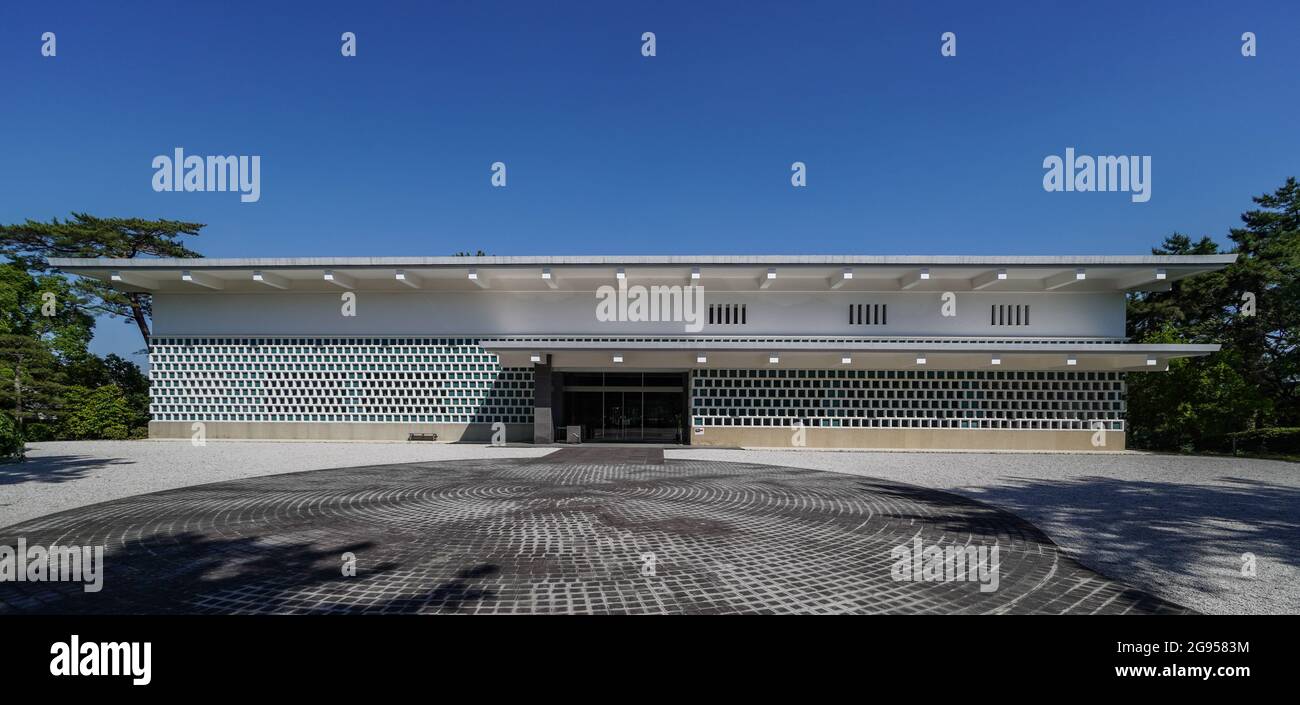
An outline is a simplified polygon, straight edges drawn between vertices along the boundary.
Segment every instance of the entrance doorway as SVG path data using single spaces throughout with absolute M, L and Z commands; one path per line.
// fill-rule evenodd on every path
M 562 379 L 562 427 L 581 426 L 583 442 L 687 443 L 687 372 L 576 372 L 564 371 Z

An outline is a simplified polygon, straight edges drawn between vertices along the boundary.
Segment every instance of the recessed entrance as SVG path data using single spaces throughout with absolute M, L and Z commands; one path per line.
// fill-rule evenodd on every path
M 561 428 L 581 425 L 583 442 L 618 442 L 687 443 L 687 373 L 683 372 L 566 371 L 562 373 L 562 389 Z

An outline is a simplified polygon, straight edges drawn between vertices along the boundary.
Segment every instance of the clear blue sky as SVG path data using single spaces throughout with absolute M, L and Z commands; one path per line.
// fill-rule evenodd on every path
M 1271 2 L 464 2 L 65 2 L 50 0 L 0 6 L 0 76 L 5 104 L 0 132 L 0 223 L 65 216 L 71 211 L 190 220 L 209 224 L 192 246 L 208 256 L 437 255 L 481 248 L 492 254 L 694 254 L 714 253 L 999 254 L 1142 253 L 1173 230 L 1221 238 L 1253 196 L 1300 172 L 1300 2 Z M 1132 204 L 1127 194 L 1049 194 L 1042 189 L 1042 159 L 1072 146 L 1087 154 L 1151 154 L 1154 174 L 1151 202 Z M 155 193 L 150 161 L 178 146 L 190 154 L 262 155 L 261 201 L 246 205 L 233 193 Z M 95 348 L 122 352 L 140 347 L 133 327 L 104 323 Z M 791 161 L 807 162 L 809 186 L 795 190 L 788 181 Z M 489 166 L 496 160 L 508 164 L 509 187 L 491 188 Z M 957 33 L 958 57 L 940 57 L 940 33 Z M 58 57 L 40 57 L 40 35 L 56 31 Z M 1256 32 L 1259 56 L 1242 58 L 1240 34 Z M 339 55 L 342 32 L 358 35 L 358 57 Z M 642 58 L 640 35 L 656 32 L 659 56 Z

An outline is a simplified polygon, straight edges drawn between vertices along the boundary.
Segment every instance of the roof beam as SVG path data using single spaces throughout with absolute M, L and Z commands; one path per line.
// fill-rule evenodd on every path
M 541 277 L 545 284 L 551 289 L 558 289 L 558 280 L 550 267 L 545 267 L 541 273 Z
M 143 289 L 151 290 L 157 287 L 156 283 L 142 279 L 135 272 L 112 271 L 110 274 L 110 282 L 113 284 L 120 284 Z
M 261 271 L 254 271 L 252 277 L 253 281 L 261 283 L 274 288 L 283 290 L 289 288 L 289 280 L 281 276 Z
M 1008 276 L 1006 268 L 988 271 L 977 276 L 971 280 L 970 285 L 972 290 L 982 290 L 998 282 L 1006 281 Z
M 1077 269 L 1049 277 L 1044 280 L 1044 289 L 1049 291 L 1059 289 L 1086 280 L 1086 272 L 1084 268 L 1077 268 Z
M 829 285 L 831 289 L 838 289 L 843 286 L 846 282 L 852 281 L 853 277 L 853 268 L 844 268 L 840 273 L 831 277 L 829 281 Z
M 776 268 L 769 268 L 766 272 L 764 276 L 760 277 L 758 287 L 760 290 L 769 288 L 769 287 L 776 279 Z
M 918 270 L 910 272 L 906 274 L 898 280 L 899 288 L 905 290 L 910 289 L 921 283 L 930 279 L 930 272 L 929 268 L 923 268 Z
M 1163 268 L 1155 268 L 1157 269 L 1145 270 L 1119 281 L 1117 288 L 1122 289 L 1146 288 L 1149 285 L 1161 286 L 1169 284 L 1167 270 Z
M 331 270 L 324 270 L 323 275 L 324 281 L 334 284 L 345 289 L 354 289 L 356 286 L 356 280 L 350 276 Z
M 224 284 L 220 281 L 210 275 L 199 272 L 187 270 L 183 270 L 181 276 L 182 281 L 215 290 L 220 290 L 224 288 Z
M 423 287 L 423 280 L 412 273 L 402 270 L 395 270 L 395 280 L 400 283 L 411 288 L 418 289 Z

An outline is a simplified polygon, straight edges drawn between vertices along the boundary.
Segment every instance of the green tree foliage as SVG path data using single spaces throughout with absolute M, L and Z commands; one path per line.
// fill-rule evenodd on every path
M 1237 361 L 1229 350 L 1206 358 L 1186 358 L 1171 360 L 1167 372 L 1128 374 L 1128 442 L 1131 447 L 1172 450 L 1191 450 L 1204 447 L 1212 439 L 1240 429 L 1243 419 L 1250 418 L 1257 406 L 1268 404 L 1239 372 Z M 1156 343 L 1183 342 L 1172 324 L 1162 332 L 1147 336 L 1143 342 Z
M 138 365 L 115 354 L 109 354 L 103 357 L 86 355 L 66 367 L 66 382 L 70 385 L 91 389 L 109 386 L 119 389 L 133 411 L 128 426 L 133 434 L 141 433 L 147 428 L 149 420 L 149 381 Z
M 18 433 L 17 428 L 12 419 L 6 414 L 0 411 L 0 461 L 23 457 L 24 445 L 23 440 Z
M 1242 214 L 1243 227 L 1229 231 L 1238 260 L 1223 271 L 1174 282 L 1169 292 L 1140 293 L 1129 297 L 1128 334 L 1137 343 L 1221 343 L 1224 349 L 1212 356 L 1172 361 L 1167 374 L 1129 374 L 1129 437 L 1132 447 L 1159 449 L 1188 449 L 1212 447 L 1227 433 L 1271 427 L 1300 425 L 1300 358 L 1300 187 L 1292 177 L 1279 190 L 1252 199 L 1260 207 Z M 1206 237 L 1194 242 L 1183 234 L 1173 234 L 1152 254 L 1214 254 L 1220 252 L 1218 244 Z M 1254 293 L 1256 316 L 1243 315 L 1243 294 Z
M 1225 345 L 1240 353 L 1243 374 L 1267 398 L 1276 402 L 1272 409 L 1259 408 L 1251 422 L 1253 427 L 1300 425 L 1297 393 L 1300 388 L 1300 184 L 1293 176 L 1278 191 L 1253 198 L 1260 208 L 1248 211 L 1241 216 L 1244 227 L 1231 229 L 1230 237 L 1240 258 L 1226 273 L 1235 313 L 1225 320 Z M 1240 315 L 1241 298 L 1248 293 L 1255 295 L 1256 313 L 1253 317 Z
M 72 440 L 102 439 L 125 440 L 130 436 L 132 424 L 136 419 L 136 413 L 122 389 L 115 385 L 107 385 L 96 388 L 74 386 L 67 388 L 65 395 L 66 403 L 64 411 L 60 418 L 59 433 L 61 438 Z
M 71 220 L 52 219 L 49 223 L 28 220 L 20 224 L 0 225 L 0 254 L 6 255 L 23 271 L 46 275 L 51 269 L 48 260 L 53 257 L 99 257 L 122 258 L 151 257 L 200 257 L 198 253 L 187 248 L 180 239 L 184 236 L 197 236 L 205 224 L 167 220 L 149 220 L 134 218 L 102 218 L 74 212 Z M 127 292 L 112 288 L 108 283 L 87 279 L 78 279 L 71 285 L 84 300 L 85 310 L 121 318 L 136 325 L 146 346 L 149 339 L 153 300 L 148 292 Z
M 0 334 L 20 335 L 42 340 L 64 361 L 83 354 L 93 334 L 94 318 L 86 309 L 84 300 L 75 290 L 74 285 L 62 276 L 51 274 L 33 276 L 15 262 L 0 264 Z
M 63 373 L 57 358 L 41 340 L 22 335 L 0 334 L 0 406 L 13 417 L 19 437 L 25 437 L 24 426 L 31 421 L 56 417 L 61 406 Z
M 18 262 L 12 261 L 0 265 L 0 408 L 12 421 L 15 435 L 27 440 L 46 440 L 66 437 L 65 418 L 87 396 L 69 397 L 69 388 L 99 389 L 112 388 L 126 402 L 129 413 L 124 417 L 115 409 L 104 417 L 114 421 L 90 423 L 83 417 L 70 427 L 80 434 L 90 427 L 119 436 L 118 427 L 124 425 L 127 433 L 140 434 L 148 423 L 148 381 L 137 365 L 114 354 L 101 358 L 87 351 L 96 322 L 71 282 L 59 274 L 34 274 L 25 270 Z
M 149 293 L 120 291 L 103 282 L 87 279 L 71 280 L 55 272 L 48 261 L 55 257 L 199 257 L 182 243 L 182 237 L 198 235 L 204 224 L 177 221 L 98 217 L 74 212 L 69 220 L 34 221 L 0 226 L 0 252 L 9 260 L 0 266 L 0 407 L 12 415 L 17 433 L 28 439 L 71 438 L 124 438 L 141 432 L 148 424 L 148 381 L 137 365 L 114 354 L 101 358 L 87 351 L 97 315 L 115 316 L 135 325 L 148 344 L 153 303 Z

